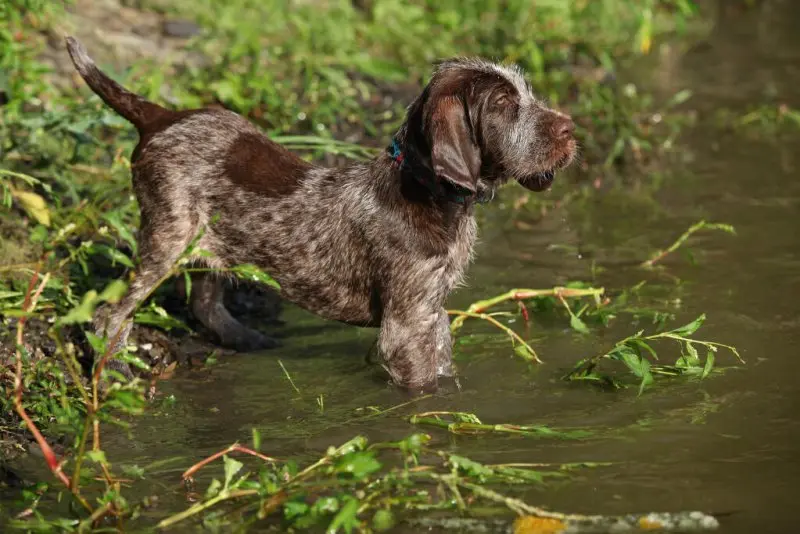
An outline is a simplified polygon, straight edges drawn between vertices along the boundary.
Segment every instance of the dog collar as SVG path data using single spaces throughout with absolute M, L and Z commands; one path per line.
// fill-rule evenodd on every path
M 387 150 L 396 165 L 401 169 L 408 168 L 416 181 L 425 187 L 435 196 L 443 197 L 449 201 L 460 204 L 466 204 L 468 200 L 472 197 L 472 193 L 464 188 L 455 185 L 451 185 L 452 191 L 448 191 L 439 181 L 434 173 L 416 172 L 410 165 L 396 138 L 393 138 Z

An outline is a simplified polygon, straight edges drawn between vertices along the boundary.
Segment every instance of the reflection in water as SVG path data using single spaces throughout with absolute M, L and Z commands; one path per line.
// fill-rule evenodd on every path
M 796 523 L 793 492 L 798 481 L 800 431 L 797 416 L 800 328 L 800 242 L 797 238 L 800 186 L 797 174 L 797 135 L 791 142 L 721 134 L 709 126 L 710 111 L 722 106 L 741 107 L 770 98 L 799 105 L 800 12 L 792 0 L 758 2 L 756 10 L 743 10 L 738 2 L 719 0 L 711 5 L 715 27 L 689 49 L 667 48 L 642 76 L 669 94 L 688 87 L 696 94 L 692 103 L 700 109 L 700 124 L 683 140 L 695 161 L 663 182 L 654 197 L 624 189 L 599 196 L 577 214 L 552 213 L 532 230 L 511 230 L 500 213 L 490 214 L 469 287 L 454 296 L 457 305 L 515 286 L 541 287 L 592 276 L 588 259 L 546 249 L 553 242 L 603 250 L 597 260 L 610 266 L 597 283 L 618 288 L 638 283 L 643 274 L 620 264 L 632 249 L 649 250 L 669 241 L 698 218 L 732 223 L 738 229 L 738 237 L 697 237 L 698 265 L 677 257 L 668 262 L 670 272 L 685 282 L 679 289 L 655 278 L 687 303 L 679 318 L 693 318 L 703 310 L 710 318 L 704 335 L 739 346 L 749 365 L 703 383 L 674 383 L 637 398 L 632 391 L 610 392 L 566 385 L 556 379 L 576 358 L 597 353 L 616 337 L 629 334 L 633 326 L 619 323 L 598 339 L 577 338 L 559 326 L 536 325 L 533 334 L 547 365 L 530 370 L 510 354 L 506 340 L 457 347 L 464 391 L 425 400 L 405 410 L 460 410 L 478 413 L 486 422 L 540 423 L 561 426 L 603 426 L 620 429 L 618 438 L 558 443 L 508 437 L 454 438 L 434 433 L 436 446 L 453 448 L 478 460 L 542 462 L 611 461 L 616 465 L 591 471 L 582 482 L 548 489 L 532 488 L 526 497 L 536 503 L 575 512 L 620 513 L 659 510 L 700 509 L 715 512 L 736 512 L 725 519 L 723 532 L 790 532 Z M 264 451 L 277 456 L 314 454 L 361 431 L 376 439 L 398 438 L 413 429 L 399 418 L 353 420 L 356 407 L 394 405 L 404 400 L 377 381 L 375 371 L 362 362 L 375 332 L 328 325 L 315 336 L 288 336 L 285 348 L 263 355 L 239 356 L 203 373 L 184 375 L 162 386 L 178 400 L 133 428 L 133 439 L 107 443 L 109 457 L 146 465 L 153 459 L 181 455 L 188 458 L 157 471 L 154 479 L 172 486 L 181 468 L 237 439 L 247 441 L 252 426 L 261 429 Z M 289 326 L 313 333 L 320 321 L 294 309 L 285 318 Z M 297 395 L 281 372 L 276 360 L 281 359 L 301 392 Z M 633 179 L 645 184 L 650 175 Z

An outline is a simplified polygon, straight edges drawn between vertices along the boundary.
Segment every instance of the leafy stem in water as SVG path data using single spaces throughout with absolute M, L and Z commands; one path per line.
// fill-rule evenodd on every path
M 634 375 L 640 379 L 639 394 L 654 381 L 653 374 L 669 376 L 698 376 L 703 379 L 713 370 L 715 355 L 719 348 L 724 348 L 731 352 L 740 362 L 745 363 L 736 348 L 732 346 L 710 341 L 695 339 L 691 337 L 701 326 L 707 317 L 703 313 L 697 319 L 683 326 L 664 332 L 648 335 L 640 331 L 617 342 L 612 349 L 604 353 L 579 361 L 569 373 L 564 376 L 564 380 L 582 380 L 608 383 L 618 388 L 620 384 L 607 375 L 597 372 L 598 365 L 604 360 L 611 360 L 623 363 Z M 681 346 L 682 354 L 673 365 L 654 365 L 650 360 L 659 361 L 656 350 L 651 346 L 651 342 L 662 339 L 671 339 Z M 705 361 L 701 360 L 698 353 L 697 346 L 703 347 L 708 350 Z

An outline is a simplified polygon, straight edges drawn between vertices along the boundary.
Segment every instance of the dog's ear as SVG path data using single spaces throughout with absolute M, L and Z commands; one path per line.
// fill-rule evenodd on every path
M 481 164 L 479 148 L 474 141 L 469 124 L 465 104 L 457 95 L 446 95 L 435 100 L 428 115 L 427 133 L 431 149 L 431 160 L 433 171 L 438 178 L 468 191 L 473 194 L 477 192 L 477 183 Z

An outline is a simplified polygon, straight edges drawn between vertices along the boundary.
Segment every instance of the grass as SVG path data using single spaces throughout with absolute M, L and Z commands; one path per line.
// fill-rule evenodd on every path
M 245 0 L 141 1 L 139 7 L 195 19 L 203 32 L 185 45 L 207 63 L 168 65 L 170 57 L 154 58 L 111 69 L 123 83 L 161 104 L 182 108 L 217 103 L 241 113 L 266 129 L 276 141 L 317 160 L 364 159 L 379 151 L 402 119 L 403 108 L 430 73 L 432 60 L 452 55 L 476 54 L 523 65 L 539 95 L 572 114 L 579 128 L 584 175 L 614 178 L 616 167 L 648 165 L 671 148 L 685 119 L 677 108 L 691 96 L 685 91 L 662 103 L 617 80 L 620 59 L 649 52 L 660 35 L 680 29 L 695 12 L 689 0 L 552 0 L 533 4 L 519 0 L 371 1 L 366 9 L 344 0 L 314 3 Z M 102 429 L 111 424 L 125 426 L 147 407 L 143 380 L 101 388 L 107 343 L 85 331 L 96 305 L 117 300 L 129 283 L 127 270 L 135 264 L 138 209 L 130 189 L 130 154 L 135 140 L 131 128 L 81 87 L 77 92 L 47 81 L 48 68 L 37 58 L 44 44 L 40 31 L 54 28 L 64 15 L 62 4 L 40 0 L 12 0 L 0 6 L 0 90 L 7 101 L 0 115 L 0 257 L 0 319 L 8 331 L 0 333 L 1 417 L 33 436 L 55 481 L 25 492 L 26 504 L 10 526 L 25 529 L 80 531 L 126 527 L 147 505 L 126 499 L 129 472 L 117 472 L 102 450 Z M 490 466 L 426 446 L 427 437 L 416 433 L 399 442 L 370 444 L 362 437 L 354 438 L 304 467 L 262 455 L 256 432 L 251 448 L 236 444 L 188 469 L 184 481 L 189 485 L 195 473 L 222 457 L 223 473 L 194 504 L 147 527 L 167 527 L 201 519 L 206 526 L 222 529 L 260 524 L 297 530 L 326 525 L 329 532 L 377 532 L 400 522 L 458 521 L 480 504 L 521 516 L 511 528 L 516 532 L 547 532 L 549 528 L 623 521 L 643 528 L 671 518 L 579 516 L 550 512 L 525 503 L 505 488 L 537 484 L 565 473 L 517 466 Z M 510 312 L 488 311 L 511 303 L 527 322 L 532 314 L 559 314 L 578 335 L 587 335 L 619 316 L 650 318 L 660 328 L 671 316 L 666 311 L 631 305 L 639 286 L 610 292 L 576 281 L 559 288 L 512 290 L 452 312 L 454 333 L 471 317 L 487 321 L 511 337 L 516 353 L 527 361 L 539 360 L 530 343 L 499 319 Z M 695 347 L 717 347 L 716 343 L 697 340 L 684 328 L 626 337 L 606 353 L 580 362 L 571 379 L 600 381 L 599 363 L 617 359 L 646 386 L 657 375 L 706 376 L 715 362 L 708 357 L 701 363 Z M 462 433 L 520 433 L 543 438 L 586 437 L 578 431 L 560 431 L 541 426 L 485 425 L 471 413 L 420 413 L 414 422 Z M 167 309 L 176 292 L 168 279 L 136 312 L 135 323 L 174 333 L 190 327 Z M 685 353 L 673 367 L 649 365 L 655 351 L 640 351 L 658 338 L 679 341 Z M 64 492 L 74 509 L 69 517 L 57 517 L 37 503 L 54 492 Z M 239 278 L 271 284 L 270 275 L 246 264 L 231 270 Z M 667 249 L 652 254 L 643 265 L 652 267 L 707 223 L 699 223 Z M 187 278 L 189 248 L 167 278 Z M 131 350 L 116 356 L 144 369 L 150 364 Z M 258 469 L 247 473 L 233 453 L 254 457 Z M 64 454 L 51 446 L 51 436 L 60 436 L 67 445 Z M 553 195 L 565 202 L 569 197 L 562 183 Z M 301 393 L 283 363 L 279 364 L 292 388 Z M 547 202 L 526 196 L 529 206 Z M 325 410 L 322 394 L 317 401 L 320 412 Z M 91 352 L 104 355 L 95 363 Z

